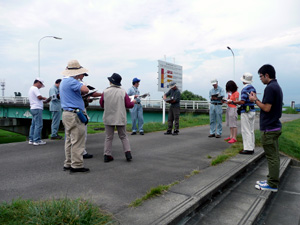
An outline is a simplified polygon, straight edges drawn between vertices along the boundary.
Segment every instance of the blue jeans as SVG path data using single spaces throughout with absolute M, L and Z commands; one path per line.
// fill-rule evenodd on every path
M 43 110 L 41 109 L 30 109 L 30 111 L 32 115 L 32 120 L 29 135 L 29 140 L 35 142 L 37 142 L 41 140 L 41 132 L 43 127 L 43 123 L 42 114 Z
M 143 117 L 143 109 L 141 104 L 135 104 L 133 108 L 131 109 L 130 110 L 131 114 L 132 126 L 132 132 L 136 132 L 137 131 L 137 127 L 136 125 L 138 119 L 139 132 L 143 132 L 143 126 L 144 122 Z
M 210 117 L 210 134 L 214 134 L 217 133 L 217 135 L 222 135 L 222 105 L 218 105 L 210 104 L 210 109 L 209 113 Z
M 58 135 L 58 131 L 60 123 L 61 117 L 61 111 L 52 111 L 52 117 L 51 132 L 51 137 L 56 137 Z

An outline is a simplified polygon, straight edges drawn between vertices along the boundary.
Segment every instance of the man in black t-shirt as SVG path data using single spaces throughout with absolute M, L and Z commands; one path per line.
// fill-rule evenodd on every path
M 281 118 L 283 101 L 283 94 L 281 88 L 277 82 L 275 69 L 272 65 L 266 64 L 261 67 L 258 71 L 262 83 L 267 85 L 264 91 L 264 95 L 262 101 L 258 100 L 255 93 L 251 92 L 249 99 L 255 103 L 261 109 L 260 116 L 260 122 L 261 140 L 265 153 L 268 162 L 268 166 L 269 172 L 267 181 L 257 181 L 255 188 L 262 190 L 266 190 L 276 192 L 278 191 L 280 162 L 279 153 L 278 140 L 281 133 L 281 123 L 279 119 Z

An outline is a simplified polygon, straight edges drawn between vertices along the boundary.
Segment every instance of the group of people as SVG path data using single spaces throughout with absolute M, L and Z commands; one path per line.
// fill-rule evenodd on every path
M 257 98 L 256 90 L 252 85 L 253 75 L 247 72 L 240 78 L 244 85 L 239 96 L 237 84 L 231 80 L 227 82 L 226 87 L 227 97 L 223 88 L 218 85 L 218 80 L 214 79 L 210 82 L 213 86 L 209 93 L 210 101 L 210 132 L 209 137 L 221 138 L 222 132 L 222 104 L 227 102 L 226 117 L 227 125 L 230 129 L 230 136 L 224 139 L 230 143 L 237 143 L 237 127 L 238 109 L 236 105 L 240 105 L 241 121 L 241 131 L 243 139 L 243 148 L 239 154 L 253 154 L 255 147 L 254 125 L 255 121 L 255 104 L 261 109 L 260 118 L 261 141 L 268 161 L 269 171 L 268 180 L 256 182 L 255 188 L 263 190 L 277 191 L 279 182 L 279 158 L 278 139 L 281 133 L 281 118 L 283 96 L 282 91 L 276 79 L 276 73 L 273 66 L 268 64 L 261 67 L 258 71 L 262 83 L 267 85 L 262 101 Z M 30 109 L 32 116 L 32 122 L 29 135 L 29 144 L 38 145 L 46 144 L 41 138 L 43 102 L 50 102 L 50 109 L 52 116 L 52 129 L 51 139 L 59 139 L 63 138 L 57 134 L 62 110 L 62 120 L 65 130 L 65 159 L 63 169 L 68 170 L 72 173 L 79 172 L 86 172 L 90 170 L 84 167 L 83 160 L 85 154 L 91 157 L 85 150 L 88 117 L 83 96 L 89 94 L 89 87 L 81 81 L 87 74 L 88 70 L 82 67 L 77 60 L 71 60 L 62 74 L 65 78 L 56 80 L 54 86 L 50 89 L 49 98 L 43 97 L 38 90 L 44 86 L 44 81 L 37 77 L 29 91 Z M 119 138 L 121 139 L 126 160 L 132 161 L 131 149 L 126 130 L 127 119 L 126 108 L 130 109 L 132 124 L 132 135 L 136 135 L 138 130 L 140 135 L 144 135 L 143 124 L 143 110 L 138 89 L 141 79 L 133 78 L 132 86 L 127 92 L 120 87 L 122 78 L 119 74 L 115 73 L 108 77 L 109 86 L 103 93 L 93 92 L 90 97 L 100 97 L 100 104 L 104 109 L 103 120 L 105 127 L 104 162 L 109 162 L 113 160 L 112 151 L 112 143 L 115 129 L 117 129 Z M 170 104 L 168 118 L 168 128 L 164 135 L 179 135 L 180 93 L 175 82 L 171 82 L 169 91 L 163 95 L 163 99 Z M 174 129 L 172 134 L 173 124 Z
M 278 190 L 279 180 L 279 170 L 280 164 L 278 144 L 278 140 L 281 133 L 281 124 L 280 120 L 282 112 L 283 98 L 283 94 L 281 88 L 278 83 L 276 77 L 276 71 L 272 65 L 266 64 L 261 67 L 258 71 L 259 77 L 263 84 L 267 85 L 265 89 L 262 101 L 260 101 L 257 97 L 256 89 L 252 86 L 253 76 L 251 73 L 244 73 L 242 77 L 240 78 L 243 84 L 243 87 L 239 96 L 238 88 L 235 82 L 231 80 L 226 83 L 226 87 L 227 97 L 224 90 L 224 89 L 218 85 L 217 79 L 213 79 L 211 83 L 213 86 L 209 93 L 210 101 L 210 133 L 208 137 L 213 138 L 211 137 L 221 138 L 222 132 L 222 106 L 225 102 L 228 106 L 226 110 L 226 119 L 227 125 L 230 129 L 230 136 L 224 139 L 226 141 L 231 144 L 237 142 L 237 128 L 238 110 L 241 117 L 241 131 L 243 142 L 243 149 L 238 153 L 250 155 L 254 154 L 255 144 L 255 135 L 254 131 L 255 117 L 255 103 L 260 109 L 260 121 L 261 141 L 268 163 L 269 172 L 267 180 L 261 181 L 257 181 L 255 188 L 262 190 L 267 190 L 275 192 Z
M 127 118 L 126 108 L 130 109 L 132 124 L 132 135 L 136 135 L 138 130 L 140 135 L 144 135 L 143 124 L 143 109 L 141 104 L 140 93 L 138 89 L 141 80 L 137 78 L 132 79 L 132 86 L 127 92 L 121 88 L 121 82 L 122 78 L 119 74 L 115 73 L 108 77 L 109 87 L 101 93 L 97 92 L 90 92 L 90 86 L 83 83 L 83 78 L 88 75 L 88 70 L 81 66 L 77 60 L 71 60 L 68 64 L 66 68 L 62 73 L 64 79 L 57 79 L 49 91 L 49 98 L 41 96 L 39 89 L 45 87 L 42 79 L 36 78 L 33 85 L 29 91 L 30 111 L 32 115 L 32 122 L 29 135 L 29 143 L 35 146 L 47 144 L 41 138 L 41 133 L 43 125 L 42 112 L 43 114 L 43 103 L 51 102 L 49 109 L 52 114 L 51 139 L 63 139 L 58 133 L 61 116 L 65 134 L 65 159 L 63 169 L 72 173 L 79 172 L 87 172 L 90 170 L 84 167 L 83 158 L 91 158 L 94 156 L 87 153 L 86 148 L 88 115 L 86 109 L 90 97 L 100 97 L 100 104 L 104 109 L 103 120 L 105 127 L 104 162 L 109 162 L 113 160 L 112 151 L 112 144 L 115 128 L 117 129 L 119 138 L 121 139 L 126 160 L 132 161 L 131 149 L 126 130 Z M 172 108 L 176 109 L 173 118 L 176 122 L 174 133 L 178 134 L 179 124 L 179 109 L 178 100 L 172 100 L 170 104 L 177 104 Z M 171 89 L 178 91 L 174 82 Z

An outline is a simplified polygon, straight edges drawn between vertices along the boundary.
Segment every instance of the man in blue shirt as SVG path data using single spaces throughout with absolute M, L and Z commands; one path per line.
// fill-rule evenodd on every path
M 266 64 L 261 67 L 258 71 L 258 73 L 263 84 L 267 85 L 264 91 L 264 95 L 262 101 L 259 100 L 254 92 L 251 92 L 250 96 L 250 100 L 254 102 L 261 110 L 260 115 L 260 122 L 261 140 L 268 163 L 269 173 L 267 177 L 269 179 L 262 181 L 257 181 L 255 188 L 268 191 L 277 192 L 279 183 L 280 162 L 279 153 L 278 140 L 281 134 L 281 128 L 282 126 L 280 120 L 282 114 L 283 96 L 282 90 L 277 81 L 276 76 L 276 71 L 272 65 Z
M 89 91 L 88 87 L 81 82 L 84 76 L 88 76 L 87 74 L 88 70 L 82 67 L 77 60 L 70 60 L 66 69 L 62 73 L 64 76 L 59 89 L 60 91 L 61 105 L 63 109 L 62 121 L 64 125 L 65 129 L 65 153 L 64 170 L 70 170 L 70 173 L 79 172 L 89 172 L 89 168 L 84 168 L 83 163 L 83 154 L 85 147 L 85 123 L 81 121 L 77 112 L 83 112 L 85 109 L 84 100 L 83 102 L 82 94 L 87 94 Z
M 137 129 L 136 123 L 138 119 L 138 127 L 140 135 L 144 135 L 143 124 L 144 124 L 143 115 L 143 109 L 142 107 L 140 98 L 138 96 L 140 95 L 140 91 L 138 89 L 140 81 L 140 79 L 136 78 L 134 78 L 132 82 L 133 85 L 130 89 L 129 87 L 128 93 L 127 91 L 128 96 L 134 96 L 134 98 L 136 101 L 136 103 L 133 108 L 129 109 L 131 114 L 132 127 L 132 131 L 131 135 L 136 135 Z
M 255 110 L 254 106 L 255 104 L 249 100 L 249 96 L 251 92 L 256 93 L 256 89 L 251 85 L 253 76 L 251 73 L 245 72 L 241 78 L 241 82 L 242 81 L 244 85 L 242 90 L 241 91 L 241 100 L 239 101 L 233 101 L 233 104 L 240 104 L 241 106 L 241 130 L 243 142 L 243 149 L 238 153 L 243 154 L 250 154 L 250 155 L 254 153 L 255 143 L 255 135 L 254 131 L 255 119 Z
M 51 134 L 51 139 L 62 139 L 62 136 L 58 135 L 58 130 L 60 125 L 61 115 L 61 105 L 59 93 L 59 88 L 61 81 L 61 79 L 57 79 L 55 82 L 55 84 L 51 87 L 49 91 L 49 95 L 51 99 L 49 108 L 52 114 Z
M 225 94 L 225 93 L 224 89 L 219 86 L 218 85 L 218 79 L 214 79 L 210 81 L 213 87 L 209 92 L 209 99 L 211 100 L 210 105 L 210 109 L 209 113 L 210 117 L 210 135 L 207 137 L 213 137 L 220 138 L 222 134 L 222 99 L 224 98 Z

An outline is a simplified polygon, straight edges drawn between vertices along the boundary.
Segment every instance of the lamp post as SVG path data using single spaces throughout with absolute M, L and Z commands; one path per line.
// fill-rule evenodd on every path
M 62 38 L 54 36 L 45 36 L 41 38 L 38 43 L 38 75 L 40 78 L 40 43 L 42 39 L 47 38 L 52 38 L 60 40 L 62 40 Z
M 231 51 L 233 56 L 233 80 L 235 80 L 235 56 L 233 50 L 228 46 L 227 45 L 227 49 Z

